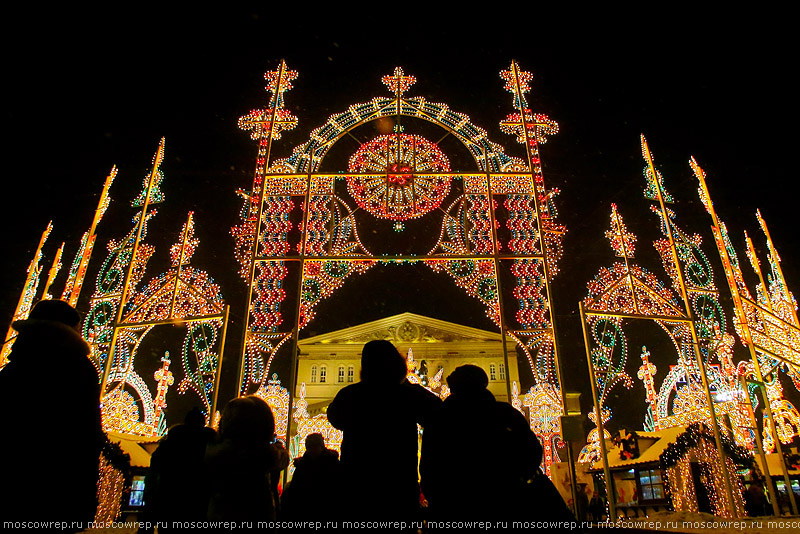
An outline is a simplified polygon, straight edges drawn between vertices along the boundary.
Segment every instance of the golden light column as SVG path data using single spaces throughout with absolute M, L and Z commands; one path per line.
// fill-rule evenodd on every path
M 50 221 L 41 236 L 36 250 L 27 270 L 27 277 L 16 308 L 12 318 L 12 322 L 26 318 L 30 312 L 37 290 L 42 269 L 40 263 L 42 256 L 42 249 L 53 227 L 52 221 Z M 7 362 L 8 355 L 11 351 L 14 342 L 15 336 L 13 327 L 9 326 L 2 349 L 0 352 L 0 368 L 4 367 Z
M 48 275 L 43 291 L 42 300 L 48 300 L 53 298 L 49 291 L 62 266 L 61 260 L 63 253 L 65 242 L 62 242 L 58 250 L 57 251 L 50 269 Z
M 90 228 L 82 237 L 80 246 L 72 265 L 69 274 L 61 299 L 67 301 L 71 306 L 75 307 L 81 292 L 88 266 L 96 240 L 96 229 L 110 202 L 109 191 L 118 171 L 115 165 L 106 178 Z

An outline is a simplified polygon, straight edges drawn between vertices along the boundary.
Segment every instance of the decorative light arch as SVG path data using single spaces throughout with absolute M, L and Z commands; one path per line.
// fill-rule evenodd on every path
M 558 130 L 555 122 L 530 110 L 525 98 L 531 77 L 514 62 L 501 74 L 516 110 L 500 122 L 501 129 L 525 145 L 526 159 L 509 156 L 464 114 L 417 96 L 406 96 L 416 79 L 398 68 L 381 80 L 392 94 L 351 105 L 343 112 L 332 115 L 286 158 L 271 160 L 272 145 L 284 132 L 297 126 L 297 119 L 284 106 L 284 95 L 298 76 L 283 63 L 265 76 L 271 96 L 268 106 L 242 117 L 239 123 L 259 144 L 252 190 L 241 193 L 245 200 L 241 223 L 232 229 L 242 276 L 248 284 L 249 294 L 240 379 L 240 395 L 262 388 L 280 346 L 292 360 L 300 331 L 314 318 L 316 305 L 342 287 L 351 277 L 381 263 L 422 264 L 449 276 L 455 285 L 484 304 L 487 316 L 526 353 L 536 382 L 554 387 L 552 412 L 563 412 L 549 285 L 557 270 L 564 227 L 557 222 L 553 199 L 558 191 L 545 189 L 538 146 Z M 385 117 L 412 117 L 437 125 L 460 141 L 472 155 L 476 169 L 465 172 L 450 169 L 445 156 L 431 140 L 402 129 L 363 143 L 350 160 L 350 168 L 337 173 L 320 173 L 322 162 L 333 146 L 357 127 Z M 357 205 L 378 217 L 395 221 L 395 231 L 403 231 L 405 219 L 436 216 L 441 223 L 440 239 L 427 254 L 418 256 L 398 254 L 376 255 L 359 239 L 359 224 L 348 201 L 338 195 L 333 184 L 340 179 L 348 180 L 348 188 Z M 446 186 L 455 178 L 464 183 L 458 197 L 442 210 L 433 210 L 446 198 Z M 515 279 L 515 287 L 505 299 L 499 279 Z M 297 287 L 287 287 L 287 281 L 297 279 Z

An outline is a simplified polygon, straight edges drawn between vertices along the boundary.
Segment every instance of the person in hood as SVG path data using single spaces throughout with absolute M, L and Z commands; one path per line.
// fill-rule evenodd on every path
M 324 436 L 319 433 L 310 433 L 305 440 L 306 450 L 302 456 L 294 459 L 295 470 L 291 481 L 286 488 L 282 496 L 282 519 L 330 519 L 339 517 L 341 511 L 339 499 L 342 492 L 342 478 L 338 451 L 326 448 Z
M 341 463 L 346 499 L 341 508 L 345 518 L 395 520 L 416 519 L 420 510 L 420 492 L 418 474 L 418 425 L 425 427 L 427 417 L 442 404 L 437 396 L 417 384 L 407 382 L 407 362 L 390 341 L 374 340 L 365 344 L 362 353 L 360 382 L 345 387 L 338 392 L 326 411 L 331 426 L 342 430 Z
M 420 468 L 422 491 L 429 504 L 430 516 L 435 519 L 479 519 L 483 520 L 535 518 L 544 501 L 552 497 L 550 492 L 531 491 L 531 481 L 544 476 L 540 471 L 543 449 L 523 414 L 507 403 L 497 401 L 488 389 L 488 378 L 484 370 L 474 365 L 464 365 L 455 369 L 446 379 L 451 392 L 437 412 L 430 417 L 423 433 Z M 559 496 L 556 507 L 566 508 Z
M 0 490 L 0 520 L 75 522 L 76 531 L 94 519 L 97 505 L 97 487 L 100 453 L 106 438 L 102 430 L 98 373 L 88 357 L 90 349 L 77 330 L 81 315 L 71 306 L 62 300 L 43 300 L 34 306 L 28 319 L 13 322 L 12 327 L 18 332 L 7 364 L 0 372 L 0 421 L 3 427 L 3 437 L 0 441 L 0 457 L 6 465 Z

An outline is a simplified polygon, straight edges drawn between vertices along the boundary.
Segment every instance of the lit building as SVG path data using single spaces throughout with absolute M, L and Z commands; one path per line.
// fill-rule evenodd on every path
M 509 350 L 507 363 L 504 358 L 501 333 L 482 330 L 407 312 L 397 315 L 301 340 L 299 344 L 299 356 L 295 397 L 300 397 L 300 384 L 304 383 L 309 416 L 322 412 L 342 387 L 359 381 L 361 353 L 364 343 L 376 339 L 385 339 L 392 342 L 404 356 L 410 353 L 418 375 L 426 377 L 431 382 L 441 370 L 441 382 L 446 383 L 446 377 L 459 365 L 472 364 L 483 368 L 489 378 L 489 389 L 497 400 L 509 402 L 509 382 L 519 382 L 516 354 L 512 339 L 506 339 Z

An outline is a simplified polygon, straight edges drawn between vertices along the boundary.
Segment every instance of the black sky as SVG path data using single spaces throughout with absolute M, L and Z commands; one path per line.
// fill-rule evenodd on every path
M 244 287 L 231 273 L 236 269 L 228 229 L 238 221 L 238 188 L 249 188 L 254 164 L 255 144 L 235 125 L 238 117 L 267 103 L 262 75 L 282 58 L 300 74 L 285 104 L 299 119 L 299 126 L 275 147 L 282 157 L 329 116 L 350 104 L 386 93 L 379 79 L 399 65 L 419 80 L 410 91 L 469 115 L 495 141 L 520 151 L 511 137 L 500 132 L 498 124 L 513 108 L 498 74 L 513 58 L 534 74 L 530 105 L 560 123 L 560 132 L 541 148 L 546 184 L 559 189 L 560 220 L 568 226 L 562 272 L 555 282 L 556 310 L 565 354 L 569 354 L 567 386 L 584 389 L 585 360 L 575 313 L 590 276 L 613 259 L 604 239 L 610 202 L 617 202 L 630 229 L 639 234 L 640 263 L 665 278 L 648 236 L 655 237 L 656 222 L 641 194 L 643 184 L 639 134 L 646 134 L 668 188 L 680 203 L 679 225 L 702 236 L 722 290 L 725 284 L 688 162 L 692 154 L 705 169 L 716 206 L 738 244 L 745 229 L 761 243 L 754 211 L 760 207 L 778 247 L 791 290 L 799 287 L 800 255 L 795 235 L 794 198 L 797 108 L 794 80 L 796 43 L 779 15 L 726 13 L 725 21 L 691 12 L 598 14 L 577 20 L 574 12 L 550 17 L 531 8 L 458 20 L 453 13 L 408 6 L 405 18 L 355 16 L 350 19 L 332 10 L 327 20 L 302 5 L 282 13 L 269 9 L 237 12 L 138 10 L 34 12 L 23 8 L 9 16 L 4 36 L 4 149 L 3 266 L 0 270 L 0 317 L 10 318 L 40 233 L 51 218 L 56 226 L 45 250 L 45 271 L 58 244 L 66 240 L 65 266 L 55 288 L 59 291 L 81 234 L 87 229 L 105 176 L 115 163 L 120 169 L 93 261 L 103 262 L 107 240 L 124 236 L 132 212 L 125 205 L 140 186 L 160 137 L 166 136 L 166 202 L 158 219 L 165 244 L 173 243 L 188 210 L 196 210 L 201 251 L 195 264 L 223 283 L 223 291 L 235 303 Z M 242 319 L 243 309 L 233 309 L 234 321 Z

